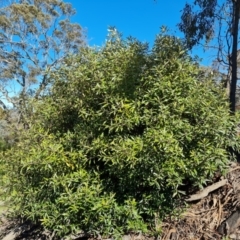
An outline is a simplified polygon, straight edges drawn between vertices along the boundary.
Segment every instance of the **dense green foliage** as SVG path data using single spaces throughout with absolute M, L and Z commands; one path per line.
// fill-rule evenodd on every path
M 213 177 L 216 170 L 225 171 L 229 159 L 227 147 L 238 147 L 235 129 L 237 118 L 229 114 L 226 97 L 220 87 L 202 75 L 198 66 L 188 55 L 181 41 L 177 38 L 166 35 L 159 35 L 151 52 L 148 47 L 134 39 L 123 40 L 113 29 L 109 38 L 104 47 L 97 49 L 87 47 L 81 49 L 81 54 L 69 58 L 58 72 L 52 73 L 52 90 L 44 100 L 34 105 L 34 113 L 29 122 L 30 130 L 22 132 L 19 140 L 15 147 L 4 153 L 1 163 L 7 165 L 7 186 L 16 214 L 43 224 L 47 229 L 53 229 L 60 235 L 81 230 L 96 234 L 118 236 L 125 231 L 137 231 L 158 230 L 161 219 L 172 212 L 177 205 L 180 194 L 180 187 L 187 182 L 200 187 Z

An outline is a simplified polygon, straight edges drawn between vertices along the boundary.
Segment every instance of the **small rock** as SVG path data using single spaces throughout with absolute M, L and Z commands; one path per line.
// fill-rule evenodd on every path
M 122 240 L 131 240 L 132 239 L 130 235 L 124 235 L 122 238 Z
M 18 235 L 15 231 L 11 231 L 10 233 L 5 236 L 2 240 L 14 240 L 17 236 Z

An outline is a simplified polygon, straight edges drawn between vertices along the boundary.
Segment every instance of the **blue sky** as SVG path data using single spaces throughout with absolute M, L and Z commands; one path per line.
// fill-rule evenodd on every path
M 130 35 L 142 41 L 146 41 L 152 43 L 161 26 L 166 25 L 173 30 L 177 30 L 176 24 L 180 21 L 181 11 L 183 8 L 186 1 L 184 0 L 156 0 L 158 1 L 150 0 L 68 0 L 77 11 L 77 15 L 71 20 L 78 22 L 83 28 L 87 30 L 88 42 L 91 45 L 101 45 L 104 43 L 107 33 L 107 28 L 110 26 L 115 26 L 125 37 Z M 181 36 L 181 32 L 176 32 L 177 35 Z
M 186 0 L 108 0 L 66 0 L 66 2 L 70 2 L 77 12 L 76 16 L 71 21 L 77 22 L 86 30 L 87 36 L 87 43 L 92 46 L 96 45 L 101 46 L 105 41 L 107 34 L 107 30 L 109 26 L 113 26 L 126 37 L 131 35 L 139 40 L 149 42 L 151 47 L 155 37 L 159 32 L 161 26 L 166 25 L 171 31 L 171 33 L 179 37 L 183 37 L 183 34 L 178 29 L 176 25 L 180 22 L 181 16 L 181 11 L 184 7 Z M 205 58 L 202 64 L 206 65 L 211 63 L 211 59 L 205 55 L 201 49 L 196 48 L 193 53 Z

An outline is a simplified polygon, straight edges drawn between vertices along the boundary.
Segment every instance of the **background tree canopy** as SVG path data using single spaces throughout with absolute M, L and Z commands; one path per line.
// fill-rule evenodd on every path
M 28 105 L 28 98 L 33 97 L 37 99 L 43 95 L 49 83 L 49 73 L 55 70 L 67 55 L 73 53 L 77 53 L 80 47 L 83 43 L 83 36 L 82 29 L 79 24 L 71 23 L 71 18 L 76 12 L 69 3 L 65 3 L 61 0 L 9 0 L 4 2 L 0 6 L 0 99 L 0 106 L 6 109 L 14 107 L 18 111 L 19 117 L 19 122 L 23 123 L 28 117 L 29 112 Z
M 192 4 L 186 3 L 182 13 L 181 21 L 178 28 L 184 33 L 186 42 L 189 48 L 192 48 L 197 45 L 205 46 L 208 49 L 214 50 L 216 53 L 215 65 L 223 74 L 223 80 L 229 94 L 230 108 L 233 114 L 235 113 L 236 103 L 237 83 L 239 76 L 238 63 L 239 65 L 239 34 L 240 0 L 227 0 L 223 1 L 211 0 L 195 0 Z
M 157 35 L 153 49 L 135 39 L 131 38 L 124 40 L 115 29 L 111 29 L 106 44 L 101 48 L 82 47 L 80 53 L 65 59 L 59 70 L 52 72 L 50 77 L 52 86 L 47 96 L 30 106 L 35 110 L 29 120 L 30 129 L 21 132 L 18 143 L 9 150 L 3 152 L 1 163 L 5 178 L 5 187 L 15 210 L 14 214 L 38 222 L 62 236 L 68 233 L 82 230 L 89 233 L 119 236 L 126 231 L 159 231 L 160 220 L 172 211 L 177 204 L 185 185 L 200 187 L 213 177 L 217 170 L 224 172 L 229 161 L 228 147 L 238 149 L 239 145 L 236 133 L 237 116 L 230 115 L 227 98 L 220 86 L 213 82 L 208 74 L 202 74 L 197 62 L 190 58 L 182 41 L 175 37 L 164 34 Z

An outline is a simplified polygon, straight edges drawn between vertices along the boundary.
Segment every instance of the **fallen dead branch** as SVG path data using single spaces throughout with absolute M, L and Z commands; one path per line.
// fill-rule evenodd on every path
M 191 197 L 185 200 L 188 202 L 190 202 L 200 200 L 204 198 L 205 197 L 207 197 L 210 192 L 214 191 L 223 186 L 227 184 L 229 180 L 225 179 L 223 180 L 222 180 L 207 187 L 201 191 L 202 192 L 189 196 Z

